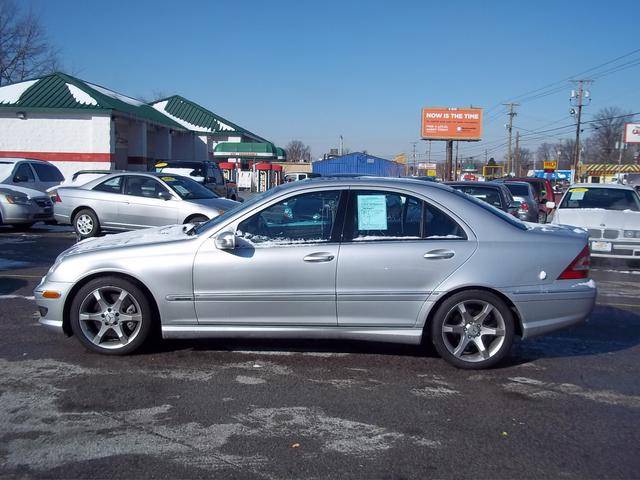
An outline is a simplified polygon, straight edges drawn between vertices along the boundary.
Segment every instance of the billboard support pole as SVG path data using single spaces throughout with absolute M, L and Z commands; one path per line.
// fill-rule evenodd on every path
M 445 181 L 452 181 L 452 174 L 453 152 L 453 140 L 446 140 L 446 151 L 445 174 Z

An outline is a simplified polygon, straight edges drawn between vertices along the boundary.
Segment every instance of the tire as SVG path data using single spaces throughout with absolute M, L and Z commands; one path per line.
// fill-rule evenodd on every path
M 111 276 L 105 276 L 90 281 L 75 294 L 70 307 L 70 325 L 74 334 L 87 350 L 108 355 L 123 355 L 132 353 L 143 345 L 152 331 L 153 311 L 146 295 L 138 286 L 128 280 Z
M 544 212 L 539 212 L 538 215 L 538 223 L 542 224 L 546 224 L 547 222 L 547 214 Z
M 93 237 L 98 235 L 100 231 L 99 219 L 94 211 L 90 209 L 82 209 L 74 215 L 72 224 L 77 235 L 82 239 Z
M 13 229 L 17 230 L 18 231 L 24 231 L 28 230 L 32 227 L 35 222 L 28 222 L 30 223 L 13 224 L 11 225 Z
M 194 215 L 185 221 L 185 223 L 189 223 L 196 224 L 207 222 L 209 218 L 203 215 Z
M 501 361 L 508 353 L 512 346 L 515 328 L 513 314 L 504 301 L 495 294 L 481 290 L 468 290 L 453 295 L 447 299 L 438 307 L 431 324 L 431 339 L 435 348 L 442 358 L 457 368 L 477 370 L 492 367 Z

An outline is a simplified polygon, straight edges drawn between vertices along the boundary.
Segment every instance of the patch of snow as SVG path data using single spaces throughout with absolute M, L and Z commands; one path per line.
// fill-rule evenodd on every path
M 105 95 L 110 97 L 124 102 L 137 107 L 145 105 L 145 103 L 139 100 L 118 93 L 100 86 L 87 82 L 86 82 L 90 87 Z
M 364 236 L 359 236 L 354 238 L 353 241 L 362 241 L 383 240 L 420 240 L 421 238 L 417 236 L 387 236 L 368 235 Z
M 189 122 L 173 115 L 166 110 L 166 105 L 168 104 L 168 100 L 163 100 L 165 101 L 158 102 L 152 105 L 154 109 L 155 109 L 162 113 L 174 121 L 178 123 L 188 129 L 193 131 L 204 132 L 212 132 L 215 130 L 201 126 L 196 125 Z M 234 129 L 228 125 L 227 125 L 222 122 L 218 121 L 218 123 L 220 126 L 220 130 L 227 131 L 234 131 Z
M 39 80 L 30 80 L 10 85 L 4 86 L 0 88 L 0 104 L 12 104 L 16 103 L 24 92 L 30 87 L 35 84 Z
M 581 287 L 583 287 L 596 288 L 596 284 L 593 279 L 588 280 L 590 281 L 578 283 L 572 286 L 572 288 Z
M 82 105 L 98 105 L 98 102 L 91 96 L 79 88 L 72 84 L 66 83 L 68 89 L 76 101 Z
M 461 239 L 462 237 L 455 235 L 447 235 L 443 236 L 435 235 L 430 235 L 432 236 L 427 236 L 426 239 Z

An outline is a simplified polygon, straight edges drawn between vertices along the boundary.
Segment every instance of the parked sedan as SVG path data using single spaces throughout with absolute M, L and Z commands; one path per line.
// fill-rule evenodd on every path
M 555 224 L 566 224 L 588 229 L 591 253 L 595 257 L 602 257 L 632 259 L 640 260 L 640 196 L 632 187 L 615 184 L 575 184 L 570 187 L 563 197 L 552 221 Z
M 511 181 L 505 181 L 504 185 L 510 192 L 513 196 L 514 201 L 518 202 L 517 215 L 521 220 L 535 223 L 539 222 L 538 207 L 533 189 L 530 183 L 525 182 Z
M 515 203 L 512 195 L 508 188 L 501 184 L 484 182 L 468 181 L 462 182 L 444 182 L 448 185 L 457 190 L 472 196 L 507 213 L 517 216 L 520 203 Z
M 203 337 L 338 338 L 420 344 L 423 340 L 432 342 L 442 357 L 457 367 L 477 369 L 492 366 L 508 354 L 515 335 L 526 339 L 584 321 L 592 310 L 596 294 L 595 282 L 589 280 L 589 253 L 586 233 L 569 227 L 532 227 L 480 201 L 440 184 L 404 179 L 353 178 L 312 180 L 283 184 L 201 225 L 186 229 L 178 225 L 85 240 L 62 253 L 34 291 L 43 325 L 76 337 L 90 350 L 106 354 L 124 354 L 137 350 L 157 328 L 166 339 Z
M 65 180 L 60 171 L 53 165 L 47 162 L 39 160 L 23 158 L 0 158 L 0 184 L 8 186 L 16 186 L 38 191 L 45 192 L 49 189 L 58 185 Z
M 500 179 L 496 179 L 497 182 L 516 181 L 527 182 L 533 187 L 534 195 L 538 209 L 538 223 L 546 223 L 556 208 L 555 197 L 551 183 L 548 179 L 535 177 L 507 177 Z
M 238 202 L 217 197 L 214 193 L 189 178 L 174 175 L 151 173 L 118 172 L 101 176 L 83 185 L 58 188 L 53 194 L 55 219 L 59 223 L 66 224 L 71 223 L 79 237 L 84 238 L 96 236 L 101 230 L 112 231 L 123 231 L 179 223 L 197 223 L 206 221 L 234 207 Z
M 0 225 L 10 225 L 17 229 L 28 229 L 35 223 L 41 221 L 49 221 L 53 220 L 53 207 L 50 198 L 39 191 L 17 186 L 4 186 L 0 185 Z

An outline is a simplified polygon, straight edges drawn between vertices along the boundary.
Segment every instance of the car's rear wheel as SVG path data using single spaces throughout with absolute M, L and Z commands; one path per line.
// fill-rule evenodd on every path
M 70 312 L 70 322 L 72 330 L 84 346 L 93 351 L 104 354 L 121 355 L 130 353 L 141 347 L 150 334 L 153 315 L 149 301 L 144 292 L 137 286 L 128 280 L 116 277 L 104 277 L 91 280 L 79 290 L 72 301 Z
M 87 209 L 83 209 L 76 213 L 73 219 L 73 226 L 76 233 L 79 237 L 83 239 L 95 236 L 100 232 L 100 226 L 98 218 L 94 211 Z
M 515 328 L 513 314 L 503 300 L 493 293 L 480 290 L 468 290 L 453 295 L 442 303 L 435 314 L 431 326 L 431 338 L 434 346 L 443 359 L 456 367 L 466 369 L 481 369 L 490 367 L 501 361 L 508 353 L 512 345 Z

